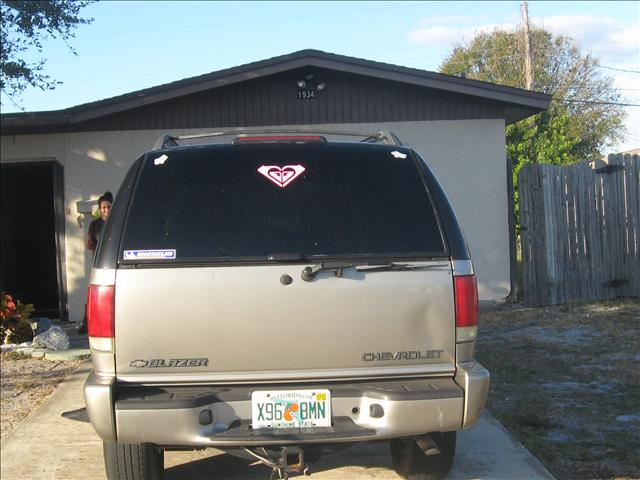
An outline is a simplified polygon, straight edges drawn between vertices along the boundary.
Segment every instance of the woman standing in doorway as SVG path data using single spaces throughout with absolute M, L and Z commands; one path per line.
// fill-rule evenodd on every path
M 95 220 L 91 222 L 86 241 L 87 248 L 95 253 L 102 230 L 110 212 L 111 206 L 113 202 L 113 194 L 107 190 L 98 200 L 99 211 L 101 216 Z
M 91 222 L 86 240 L 86 247 L 95 254 L 102 231 L 108 217 L 113 201 L 113 194 L 107 190 L 103 195 L 99 197 L 98 202 L 100 217 Z M 78 333 L 83 334 L 87 333 L 87 328 L 86 303 L 85 306 L 85 311 L 82 324 L 78 330 Z

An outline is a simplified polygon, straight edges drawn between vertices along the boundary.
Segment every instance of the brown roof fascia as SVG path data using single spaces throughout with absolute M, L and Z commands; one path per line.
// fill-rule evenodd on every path
M 64 110 L 58 110 L 60 111 L 42 112 L 31 112 L 4 114 L 2 116 L 2 126 L 19 127 L 39 126 L 60 125 L 67 125 L 71 123 L 70 115 Z M 5 121 L 10 120 L 10 122 Z

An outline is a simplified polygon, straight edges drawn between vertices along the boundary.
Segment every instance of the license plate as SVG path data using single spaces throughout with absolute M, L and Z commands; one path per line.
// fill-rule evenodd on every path
M 259 391 L 252 392 L 252 429 L 267 428 L 292 428 L 325 427 L 331 426 L 330 397 L 330 391 L 326 389 L 316 390 L 293 390 Z

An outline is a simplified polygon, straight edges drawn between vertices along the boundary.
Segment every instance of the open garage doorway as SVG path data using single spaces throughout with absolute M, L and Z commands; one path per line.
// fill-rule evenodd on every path
M 1 285 L 3 290 L 25 303 L 33 303 L 36 310 L 33 317 L 42 316 L 67 321 L 68 315 L 65 274 L 64 233 L 64 183 L 62 166 L 54 159 L 28 162 L 6 163 L 1 164 Z

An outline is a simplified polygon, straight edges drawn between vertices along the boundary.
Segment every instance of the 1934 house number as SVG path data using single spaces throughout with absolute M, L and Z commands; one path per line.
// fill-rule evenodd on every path
M 316 97 L 316 91 L 314 90 L 299 90 L 297 91 L 298 99 L 315 99 Z

